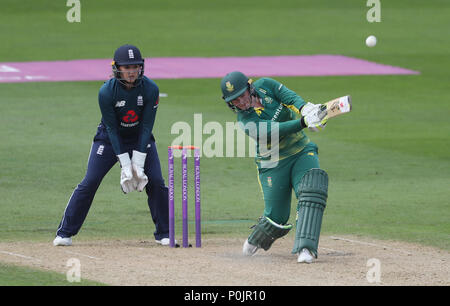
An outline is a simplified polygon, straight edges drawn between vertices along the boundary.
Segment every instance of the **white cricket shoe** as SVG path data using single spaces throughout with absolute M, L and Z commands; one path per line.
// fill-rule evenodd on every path
M 314 259 L 314 257 L 311 253 L 307 248 L 303 248 L 299 253 L 297 262 L 298 261 L 300 263 L 312 263 Z
M 70 237 L 63 238 L 57 235 L 53 242 L 53 245 L 56 246 L 71 246 L 72 244 L 72 238 Z
M 170 239 L 168 238 L 164 238 L 160 240 L 155 240 L 156 243 L 161 245 L 164 246 L 169 246 L 170 244 Z M 175 246 L 177 246 L 177 241 L 175 238 Z
M 248 242 L 248 238 L 244 243 L 243 248 L 243 254 L 246 256 L 253 256 L 256 252 L 258 249 L 258 247 L 253 245 Z

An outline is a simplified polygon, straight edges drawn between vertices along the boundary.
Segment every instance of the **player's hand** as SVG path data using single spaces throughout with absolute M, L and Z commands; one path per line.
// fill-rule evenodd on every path
M 121 173 L 120 184 L 123 192 L 126 194 L 136 189 L 133 182 L 132 164 L 128 153 L 122 153 L 124 154 L 117 155 L 121 168 Z
M 317 132 L 325 128 L 325 127 L 327 123 L 327 119 L 326 115 L 327 115 L 326 105 L 318 104 L 319 107 L 314 107 L 314 109 L 310 109 L 309 113 L 307 113 L 304 117 L 304 121 L 306 125 L 310 131 Z
M 143 191 L 145 187 L 148 182 L 148 178 L 145 174 L 144 171 L 144 167 L 146 156 L 148 154 L 133 150 L 132 160 L 131 161 L 133 172 L 133 173 L 135 180 L 135 187 L 139 192 Z

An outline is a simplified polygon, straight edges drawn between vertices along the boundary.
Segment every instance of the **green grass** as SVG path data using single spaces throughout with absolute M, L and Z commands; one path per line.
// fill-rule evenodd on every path
M 391 77 L 374 76 L 361 78 L 349 77 L 320 78 L 298 78 L 280 79 L 288 86 L 300 92 L 302 87 L 310 89 L 307 94 L 313 101 L 326 99 L 327 94 L 320 91 L 320 83 L 330 83 L 328 96 L 335 96 L 343 86 L 354 95 L 355 107 L 352 115 L 335 119 L 323 133 L 309 134 L 319 146 L 321 165 L 330 175 L 330 196 L 324 224 L 324 233 L 348 233 L 369 235 L 381 238 L 402 239 L 449 248 L 448 208 L 449 160 L 444 142 L 449 130 L 445 124 L 444 113 L 437 107 L 425 113 L 439 123 L 440 129 L 435 130 L 430 140 L 421 126 L 409 124 L 422 107 L 424 113 L 427 107 L 418 103 L 414 109 L 402 102 L 404 89 L 419 76 Z M 6 121 L 8 126 L 14 125 L 14 113 L 20 114 L 29 124 L 16 126 L 9 136 L 9 154 L 2 155 L 3 173 L 2 179 L 3 209 L 0 219 L 4 226 L 1 231 L 3 240 L 29 239 L 36 240 L 51 240 L 71 192 L 84 175 L 87 156 L 100 115 L 95 99 L 99 83 L 54 83 L 4 84 L 6 98 L 11 104 Z M 204 234 L 233 235 L 245 233 L 261 211 L 261 197 L 252 158 L 202 158 L 202 189 Z M 171 127 L 175 122 L 184 121 L 193 126 L 194 113 L 202 113 L 203 126 L 208 122 L 225 123 L 234 119 L 234 115 L 217 99 L 216 86 L 219 80 L 159 80 L 159 86 L 170 96 L 162 98 L 155 129 L 164 175 L 167 171 L 166 147 L 176 135 L 171 135 Z M 119 168 L 115 167 L 106 177 L 97 194 L 86 223 L 77 239 L 86 239 L 106 237 L 146 237 L 153 231 L 144 194 L 123 195 L 118 185 Z M 384 93 L 362 86 L 390 78 L 390 87 L 397 87 L 398 94 L 393 93 L 385 100 Z M 396 112 L 390 101 L 397 101 Z M 420 146 L 421 139 L 428 142 Z M 210 136 L 204 134 L 203 141 Z M 224 220 L 237 222 L 220 222 Z
M 13 266 L 0 263 L 0 286 L 105 286 L 105 284 L 82 279 L 79 282 L 75 281 L 68 281 L 66 275 L 61 273 L 40 270 Z
M 421 71 L 420 75 L 328 77 L 294 77 L 278 79 L 309 101 L 318 102 L 349 93 L 353 96 L 354 110 L 350 115 L 332 120 L 323 132 L 309 135 L 319 146 L 321 166 L 330 174 L 329 200 L 323 224 L 323 234 L 350 234 L 401 240 L 450 249 L 450 196 L 449 95 L 450 38 L 442 32 L 449 27 L 450 4 L 446 1 L 382 1 L 382 23 L 368 23 L 365 19 L 367 8 L 364 1 L 255 1 L 135 1 L 133 6 L 117 1 L 82 1 L 82 23 L 70 24 L 64 19 L 68 9 L 62 1 L 2 1 L 0 41 L 5 42 L 0 49 L 0 61 L 61 60 L 83 58 L 110 58 L 116 47 L 124 43 L 136 43 L 146 57 L 167 56 L 239 56 L 307 54 L 341 54 Z M 0 104 L 2 108 L 2 128 L 0 132 L 0 241 L 51 241 L 72 191 L 84 176 L 88 152 L 101 114 L 96 99 L 101 82 L 0 84 Z M 202 158 L 202 201 L 204 237 L 227 236 L 245 237 L 263 208 L 253 158 Z M 188 79 L 182 80 L 156 80 L 161 92 L 168 93 L 168 98 L 161 98 L 155 129 L 163 172 L 167 172 L 166 148 L 176 135 L 170 135 L 174 122 L 183 121 L 193 124 L 193 113 L 202 114 L 203 124 L 214 121 L 223 125 L 236 119 L 220 99 L 219 79 Z M 118 184 L 119 170 L 117 166 L 104 178 L 85 223 L 76 240 L 103 239 L 149 239 L 154 231 L 144 194 L 123 195 Z M 368 49 L 363 42 L 370 33 L 378 36 L 378 46 Z M 1 266 L 0 282 L 10 283 Z M 151 74 L 151 60 L 146 67 Z

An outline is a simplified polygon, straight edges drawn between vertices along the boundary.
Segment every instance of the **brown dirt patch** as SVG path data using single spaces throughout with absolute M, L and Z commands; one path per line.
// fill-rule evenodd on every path
M 265 252 L 261 250 L 253 257 L 243 257 L 242 252 L 243 239 L 204 239 L 202 248 L 172 249 L 158 245 L 151 241 L 116 240 L 102 241 L 78 241 L 74 238 L 74 245 L 69 247 L 55 247 L 50 243 L 34 243 L 24 242 L 0 243 L 0 262 L 66 273 L 70 268 L 65 265 L 70 258 L 77 258 L 81 265 L 81 277 L 113 285 L 172 285 L 215 286 L 219 285 L 242 286 L 246 285 L 255 286 L 346 285 L 450 285 L 449 272 L 450 253 L 444 250 L 401 242 L 389 241 L 378 241 L 366 238 L 347 236 L 326 236 L 321 238 L 319 249 L 319 258 L 312 264 L 297 264 L 295 255 L 290 254 L 292 244 L 292 237 L 286 236 L 275 243 L 269 251 Z M 367 276 L 374 267 L 369 260 L 374 258 L 380 262 L 380 282 L 369 283 Z

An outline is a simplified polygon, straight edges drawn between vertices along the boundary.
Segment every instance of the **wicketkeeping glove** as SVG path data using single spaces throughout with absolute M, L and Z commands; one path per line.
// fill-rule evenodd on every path
M 318 107 L 311 108 L 308 113 L 304 116 L 304 121 L 309 130 L 316 132 L 321 130 L 324 129 L 327 123 L 327 117 L 326 119 L 327 112 L 326 105 L 318 104 L 317 105 Z
M 120 184 L 123 192 L 126 194 L 136 189 L 133 180 L 132 164 L 128 153 L 122 153 L 124 154 L 117 155 L 121 168 L 121 173 Z
M 143 191 L 145 187 L 148 182 L 148 178 L 145 174 L 144 171 L 144 167 L 146 156 L 148 154 L 133 150 L 132 158 L 131 162 L 133 171 L 134 179 L 135 177 L 135 182 L 137 182 L 136 188 L 139 192 Z

